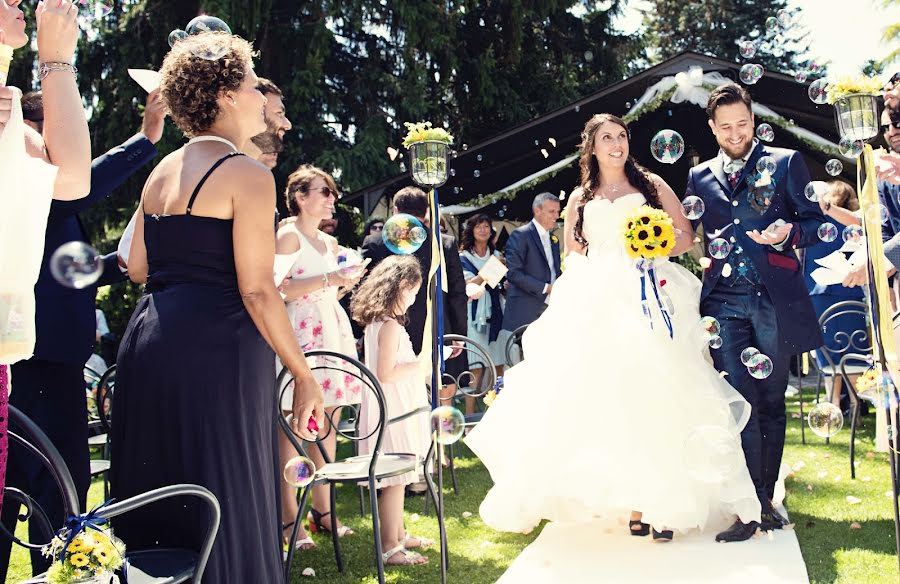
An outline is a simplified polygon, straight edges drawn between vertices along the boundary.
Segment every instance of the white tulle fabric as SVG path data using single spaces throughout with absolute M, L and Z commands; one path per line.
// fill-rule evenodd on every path
M 505 387 L 465 442 L 488 468 L 495 484 L 479 508 L 485 523 L 501 531 L 527 532 L 545 518 L 554 521 L 583 521 L 598 517 L 620 518 L 630 510 L 643 511 L 645 521 L 657 527 L 684 531 L 740 517 L 744 521 L 759 520 L 760 506 L 739 446 L 731 461 L 738 471 L 722 482 L 712 483 L 692 478 L 692 458 L 707 455 L 685 447 L 687 438 L 696 428 L 714 426 L 726 430 L 737 442 L 751 407 L 711 366 L 699 321 L 698 307 L 700 283 L 691 273 L 673 262 L 657 261 L 657 275 L 673 303 L 674 338 L 670 338 L 659 308 L 651 301 L 653 329 L 642 311 L 639 273 L 625 253 L 621 236 L 626 216 L 646 201 L 639 192 L 610 201 L 601 198 L 588 202 L 584 211 L 584 232 L 590 244 L 588 256 L 568 255 L 564 275 L 555 283 L 548 308 L 523 336 L 525 360 L 505 373 Z

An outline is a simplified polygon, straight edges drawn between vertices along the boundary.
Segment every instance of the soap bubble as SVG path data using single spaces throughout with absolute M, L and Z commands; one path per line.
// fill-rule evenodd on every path
M 463 414 L 457 409 L 451 406 L 441 406 L 434 409 L 431 414 L 431 426 L 432 430 L 435 434 L 436 441 L 440 444 L 447 445 L 457 442 L 463 434 L 465 427 L 465 420 Z
M 770 156 L 762 156 L 757 162 L 756 167 L 757 171 L 761 174 L 767 172 L 770 176 L 776 172 L 777 165 L 774 159 Z
M 759 139 L 765 142 L 772 142 L 774 139 L 774 130 L 770 124 L 766 123 L 762 123 L 757 127 L 756 134 Z
M 700 324 L 701 328 L 704 332 L 704 337 L 708 340 L 714 337 L 720 336 L 721 330 L 721 326 L 718 320 L 710 316 L 705 316 L 700 319 Z
M 716 238 L 711 241 L 708 247 L 708 249 L 710 256 L 716 259 L 723 259 L 728 256 L 731 250 L 731 244 L 723 238 Z
M 743 365 L 747 366 L 752 358 L 760 353 L 759 349 L 752 347 L 747 347 L 741 352 L 740 359 Z
M 207 15 L 202 15 L 196 17 L 189 22 L 185 30 L 188 35 L 198 34 L 204 32 L 223 32 L 228 34 L 232 34 L 230 27 L 222 20 L 216 17 Z
M 685 148 L 685 142 L 681 135 L 675 131 L 666 129 L 658 132 L 651 141 L 651 154 L 657 161 L 668 164 L 673 164 L 683 155 Z
M 808 418 L 808 424 L 813 433 L 823 438 L 830 438 L 836 435 L 843 427 L 843 415 L 840 408 L 829 402 L 817 403 L 814 408 L 809 411 Z
M 77 241 L 72 241 L 60 246 L 52 255 L 50 259 L 50 271 L 56 281 L 67 288 L 82 289 L 96 283 L 103 271 L 103 262 L 98 252 L 85 242 Z
M 840 175 L 843 169 L 843 165 L 841 161 L 833 158 L 828 161 L 825 166 L 826 171 L 829 175 L 834 176 Z
M 805 83 L 808 77 L 808 73 L 805 71 L 797 71 L 795 74 L 795 80 L 799 83 Z
M 476 169 L 473 173 L 474 178 L 480 178 L 481 174 L 480 170 Z
M 792 20 L 791 15 L 789 11 L 785 9 L 781 9 L 776 13 L 776 17 L 779 23 L 782 28 L 788 28 L 792 25 Z
M 385 222 L 382 232 L 382 238 L 386 246 L 393 254 L 412 254 L 421 247 L 427 236 L 427 232 L 419 219 L 407 214 L 395 214 Z
M 842 233 L 842 237 L 844 242 L 851 241 L 859 241 L 864 235 L 862 227 L 858 225 L 849 225 L 844 228 Z
M 692 195 L 685 198 L 682 202 L 682 213 L 684 217 L 690 220 L 699 220 L 705 211 L 705 205 L 702 198 Z
M 302 488 L 310 484 L 313 480 L 315 476 L 316 468 L 312 460 L 304 456 L 297 456 L 290 459 L 285 465 L 283 471 L 283 475 L 286 482 L 290 485 L 298 488 Z
M 176 42 L 183 39 L 187 37 L 187 33 L 183 30 L 179 29 L 175 29 L 169 33 L 168 38 L 168 43 L 170 47 L 173 47 Z
M 804 189 L 804 194 L 807 199 L 812 202 L 818 202 L 820 198 L 826 194 L 828 190 L 828 184 L 823 181 L 811 181 Z
M 843 156 L 851 159 L 860 156 L 864 147 L 864 142 L 861 140 L 853 140 L 845 136 L 839 142 L 839 150 Z
M 809 97 L 815 104 L 824 104 L 828 102 L 828 97 L 827 93 L 828 89 L 828 82 L 824 79 L 818 79 L 810 84 L 808 90 Z M 809 72 L 812 72 L 811 67 Z
M 777 31 L 780 25 L 778 18 L 774 17 L 768 17 L 765 22 L 765 27 L 767 31 L 772 32 Z
M 723 343 L 722 337 L 717 335 L 712 337 L 708 340 L 709 347 L 713 349 L 717 349 L 721 347 Z
M 733 476 L 743 467 L 743 452 L 739 438 L 735 435 L 730 433 L 721 426 L 700 426 L 693 430 L 685 440 L 684 451 L 684 465 L 690 476 L 699 481 L 719 485 Z
M 754 57 L 756 53 L 757 47 L 756 43 L 752 41 L 743 41 L 739 43 L 739 52 L 742 57 L 748 59 Z
M 761 353 L 758 353 L 750 358 L 747 364 L 748 371 L 750 372 L 751 376 L 757 379 L 765 379 L 773 372 L 774 366 L 772 360 L 767 356 Z
M 748 85 L 752 85 L 758 82 L 764 74 L 764 70 L 762 66 L 758 64 L 745 64 L 740 68 L 739 76 L 742 82 Z
M 827 223 L 823 223 L 818 227 L 817 232 L 819 239 L 824 242 L 831 242 L 836 239 L 838 234 L 836 226 L 829 222 L 825 222 Z

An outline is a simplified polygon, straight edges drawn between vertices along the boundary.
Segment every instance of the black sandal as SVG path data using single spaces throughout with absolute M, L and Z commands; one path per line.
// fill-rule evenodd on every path
M 629 520 L 629 529 L 632 536 L 637 536 L 641 537 L 646 536 L 650 534 L 650 525 L 639 520 Z M 635 529 L 635 527 L 639 527 L 639 529 Z
M 308 518 L 309 522 L 309 531 L 314 534 L 321 532 L 326 533 L 331 533 L 331 529 L 323 524 L 322 519 L 331 514 L 331 511 L 322 513 L 311 507 Z M 350 535 L 355 535 L 354 531 L 345 525 L 341 525 L 337 531 L 338 537 L 344 537 Z
M 668 542 L 672 541 L 673 537 L 673 530 L 668 530 L 658 531 L 654 528 L 652 531 L 652 539 L 656 542 Z

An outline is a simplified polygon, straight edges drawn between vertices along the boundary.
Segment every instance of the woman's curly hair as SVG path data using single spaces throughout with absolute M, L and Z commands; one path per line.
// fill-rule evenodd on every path
M 607 122 L 612 122 L 624 128 L 630 142 L 630 132 L 624 120 L 612 114 L 604 113 L 592 116 L 588 121 L 582 133 L 580 164 L 582 196 L 577 212 L 577 218 L 574 230 L 574 238 L 583 245 L 589 245 L 583 233 L 583 224 L 584 206 L 593 199 L 600 186 L 600 171 L 599 164 L 594 153 L 594 142 L 597 132 L 601 125 Z M 635 188 L 644 195 L 648 205 L 652 207 L 661 209 L 662 205 L 659 199 L 656 185 L 651 178 L 648 170 L 636 162 L 633 157 L 629 155 L 624 168 L 625 174 L 631 186 Z
M 222 32 L 205 32 L 185 37 L 176 43 L 165 57 L 162 65 L 160 89 L 162 98 L 174 123 L 187 137 L 192 137 L 209 129 L 220 114 L 217 100 L 224 91 L 237 91 L 251 65 L 254 54 L 251 44 L 242 38 Z M 210 60 L 196 56 L 204 51 L 216 52 L 226 49 L 220 59 Z
M 363 327 L 378 321 L 396 319 L 402 324 L 406 324 L 406 315 L 399 316 L 395 314 L 400 301 L 400 295 L 405 290 L 421 285 L 422 281 L 422 270 L 419 260 L 413 256 L 394 255 L 383 260 L 370 272 L 353 296 L 351 303 L 351 312 L 354 320 Z

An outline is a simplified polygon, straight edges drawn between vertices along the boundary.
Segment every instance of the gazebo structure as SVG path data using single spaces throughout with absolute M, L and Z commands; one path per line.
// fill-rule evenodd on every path
M 719 149 L 708 127 L 704 106 L 710 89 L 727 80 L 737 80 L 741 64 L 691 52 L 684 52 L 638 74 L 608 86 L 576 102 L 547 113 L 461 151 L 451 158 L 451 176 L 439 194 L 444 214 L 462 219 L 476 212 L 484 212 L 501 221 L 517 222 L 531 219 L 530 204 L 535 194 L 546 191 L 565 196 L 579 183 L 578 152 L 581 131 L 590 115 L 607 112 L 626 118 L 631 130 L 631 155 L 669 183 L 676 193 L 682 193 L 690 166 L 714 156 Z M 825 163 L 833 157 L 845 163 L 842 178 L 855 185 L 855 160 L 841 157 L 837 149 L 838 136 L 832 106 L 813 103 L 807 95 L 808 83 L 798 83 L 792 76 L 768 71 L 756 84 L 748 87 L 753 99 L 757 126 L 767 122 L 775 131 L 771 145 L 802 151 L 814 179 L 825 180 L 833 178 L 825 172 Z M 360 208 L 365 218 L 374 213 L 387 215 L 389 199 L 397 190 L 412 183 L 409 173 L 404 172 L 350 194 L 343 202 Z M 684 137 L 687 151 L 675 164 L 658 163 L 650 154 L 650 139 L 661 129 L 674 129 Z

